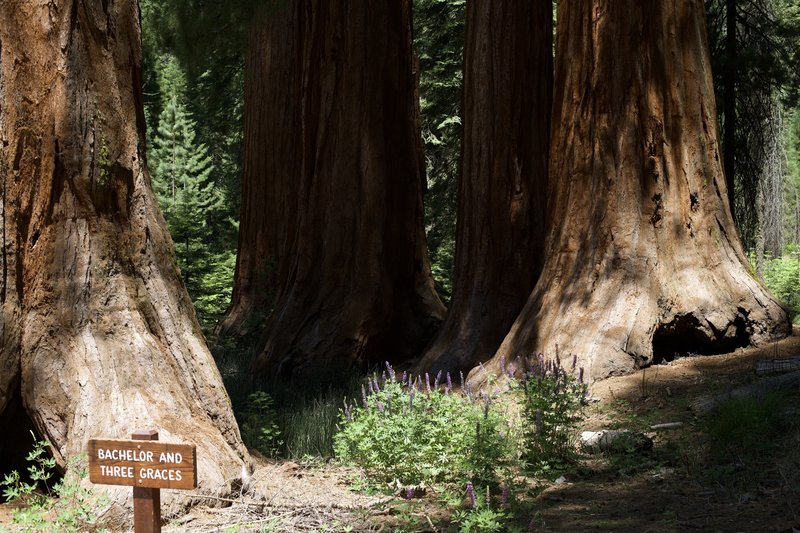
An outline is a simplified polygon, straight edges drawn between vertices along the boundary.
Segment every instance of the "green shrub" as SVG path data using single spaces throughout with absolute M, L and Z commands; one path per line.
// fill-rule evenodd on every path
M 487 489 L 486 493 L 476 491 L 471 483 L 466 484 L 466 508 L 458 510 L 453 514 L 453 520 L 458 526 L 460 533 L 490 533 L 510 531 L 509 522 L 512 518 L 511 513 L 507 510 L 508 504 L 508 491 L 503 491 L 498 501 L 493 502 L 491 493 Z
M 13 510 L 13 522 L 20 530 L 28 532 L 68 532 L 97 530 L 97 510 L 108 505 L 107 497 L 95 495 L 92 489 L 81 486 L 81 480 L 87 476 L 86 457 L 80 456 L 73 458 L 68 462 L 66 475 L 50 489 L 48 483 L 55 471 L 55 460 L 47 455 L 47 442 L 36 441 L 33 449 L 26 458 L 29 463 L 28 470 L 29 482 L 22 480 L 20 475 L 16 470 L 6 475 L 0 484 L 3 488 L 3 496 L 9 501 L 21 498 L 25 505 Z
M 482 486 L 496 486 L 500 477 L 513 464 L 515 447 L 504 420 L 488 396 L 476 401 L 469 395 L 455 394 L 448 376 L 446 387 L 438 388 L 438 378 L 431 387 L 430 377 L 397 379 L 389 365 L 385 379 L 369 378 L 369 391 L 364 386 L 360 405 L 346 404 L 340 415 L 340 430 L 334 437 L 335 452 L 339 459 L 362 466 L 372 480 L 385 483 L 398 482 L 406 486 L 429 486 L 439 482 L 463 484 L 468 479 Z
M 577 425 L 581 419 L 581 413 L 588 387 L 583 382 L 583 369 L 578 369 L 578 376 L 574 375 L 576 360 L 573 356 L 571 373 L 565 370 L 557 356 L 555 361 L 547 361 L 541 354 L 537 357 L 526 359 L 523 377 L 519 383 L 522 390 L 523 414 L 524 421 L 523 436 L 524 446 L 523 457 L 530 471 L 540 474 L 560 469 L 575 461 L 576 457 L 575 441 Z
M 764 260 L 763 277 L 764 281 L 768 288 L 790 308 L 793 320 L 797 319 L 800 314 L 800 247 L 796 245 L 788 245 L 782 257 L 772 258 L 768 256 Z
M 271 457 L 277 456 L 283 443 L 280 430 L 277 423 L 277 416 L 272 398 L 267 392 L 259 391 L 249 395 L 246 404 L 240 415 L 242 419 L 240 424 L 242 437 L 247 446 L 253 447 L 266 456 Z

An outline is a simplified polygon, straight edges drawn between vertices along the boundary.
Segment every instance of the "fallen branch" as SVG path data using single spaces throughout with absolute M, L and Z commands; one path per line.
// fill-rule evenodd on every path
M 672 422 L 666 423 L 657 424 L 650 426 L 650 430 L 660 430 L 673 429 L 677 429 L 683 426 L 683 422 Z
M 764 379 L 756 383 L 738 387 L 711 398 L 701 399 L 693 403 L 690 407 L 697 414 L 702 416 L 708 414 L 724 403 L 731 400 L 755 397 L 777 390 L 788 388 L 796 384 L 800 384 L 800 371 Z

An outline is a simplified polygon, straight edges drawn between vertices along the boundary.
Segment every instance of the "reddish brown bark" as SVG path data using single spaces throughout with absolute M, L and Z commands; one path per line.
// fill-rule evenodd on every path
M 135 429 L 157 427 L 163 439 L 197 443 L 200 489 L 218 493 L 230 490 L 229 480 L 240 475 L 245 453 L 221 378 L 205 345 L 189 299 L 176 270 L 173 245 L 154 198 L 144 160 L 144 123 L 141 87 L 141 59 L 138 3 L 133 0 L 55 0 L 45 3 L 26 0 L 0 2 L 0 169 L 3 259 L 0 283 L 0 413 L 16 393 L 38 432 L 49 440 L 59 461 L 84 452 L 89 437 L 126 437 Z M 130 489 L 114 492 L 115 498 L 130 500 Z
M 421 172 L 415 79 L 412 70 L 410 0 L 393 2 L 292 2 L 294 19 L 286 24 L 299 43 L 298 67 L 300 83 L 294 87 L 292 106 L 298 110 L 298 166 L 260 178 L 281 180 L 280 189 L 295 188 L 297 201 L 293 233 L 279 236 L 286 245 L 286 253 L 278 267 L 275 303 L 254 369 L 297 370 L 320 364 L 340 363 L 364 365 L 375 361 L 407 359 L 418 354 L 443 316 L 443 308 L 433 288 L 425 246 L 422 212 L 423 176 Z M 283 30 L 268 34 L 269 43 L 286 37 Z M 285 135 L 282 131 L 270 128 L 270 135 Z
M 566 0 L 559 3 L 558 32 L 548 217 L 553 222 L 547 238 L 545 263 L 537 287 L 489 366 L 497 370 L 501 356 L 509 360 L 532 351 L 574 353 L 593 379 L 623 372 L 678 353 L 718 353 L 785 335 L 789 330 L 788 314 L 749 271 L 729 210 L 725 180 L 720 161 L 714 99 L 702 1 Z
M 552 4 L 550 0 L 518 0 L 507 2 L 486 2 L 469 0 L 467 4 L 463 108 L 464 133 L 459 184 L 454 294 L 446 319 L 419 366 L 428 369 L 466 370 L 494 354 L 533 288 L 542 263 L 552 84 Z
M 299 100 L 299 35 L 297 31 L 298 2 L 286 2 L 257 15 L 250 30 L 245 64 L 243 185 L 237 262 L 231 305 L 216 332 L 222 335 L 242 336 L 261 328 L 271 307 L 275 288 L 278 284 L 278 268 L 282 263 L 296 224 L 296 201 L 297 185 L 292 178 L 298 176 L 300 159 Z

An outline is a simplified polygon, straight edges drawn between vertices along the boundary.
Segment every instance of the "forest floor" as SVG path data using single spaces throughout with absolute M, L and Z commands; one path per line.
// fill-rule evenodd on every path
M 631 375 L 611 378 L 592 384 L 583 430 L 628 429 L 645 433 L 655 442 L 651 451 L 630 450 L 608 455 L 586 455 L 557 481 L 526 478 L 514 523 L 507 526 L 523 531 L 599 531 L 634 532 L 703 531 L 739 532 L 746 531 L 792 532 L 800 528 L 800 416 L 797 409 L 800 392 L 796 387 L 772 407 L 789 412 L 789 423 L 779 427 L 736 427 L 750 419 L 734 412 L 732 431 L 720 434 L 743 442 L 713 441 L 710 425 L 726 415 L 722 412 L 699 418 L 689 407 L 695 401 L 755 380 L 756 361 L 800 356 L 800 330 L 796 327 L 793 336 L 773 344 L 722 355 L 680 358 L 670 363 L 651 367 Z M 250 491 L 217 507 L 196 506 L 189 514 L 166 523 L 164 532 L 325 531 L 449 531 L 449 513 L 430 491 L 425 497 L 408 500 L 397 496 L 363 494 L 354 490 L 360 477 L 359 471 L 319 460 L 308 464 L 258 459 Z M 653 431 L 651 425 L 680 421 L 684 425 L 673 430 Z M 10 508 L 0 505 L 0 526 L 9 525 Z
M 764 428 L 738 428 L 729 435 L 757 443 L 716 443 L 709 438 L 709 417 L 697 417 L 689 407 L 695 401 L 756 380 L 755 367 L 758 360 L 781 359 L 800 356 L 800 331 L 796 327 L 793 336 L 776 343 L 715 356 L 684 357 L 667 364 L 653 366 L 631 375 L 610 378 L 591 385 L 591 400 L 583 430 L 626 429 L 645 432 L 655 442 L 652 450 L 583 457 L 581 464 L 557 482 L 544 479 L 527 479 L 522 508 L 525 514 L 512 524 L 524 531 L 632 531 L 645 532 L 692 531 L 749 532 L 753 531 L 790 532 L 800 527 L 800 423 L 796 409 L 800 395 L 796 387 L 776 405 L 781 409 L 791 409 L 795 421 L 776 434 L 748 435 Z M 450 516 L 433 494 L 414 500 L 382 495 L 365 496 L 351 489 L 359 472 L 325 463 L 302 465 L 292 462 L 260 462 L 255 474 L 255 491 L 268 505 L 239 503 L 227 508 L 198 508 L 165 531 L 446 531 Z M 680 429 L 651 431 L 652 424 L 682 422 Z

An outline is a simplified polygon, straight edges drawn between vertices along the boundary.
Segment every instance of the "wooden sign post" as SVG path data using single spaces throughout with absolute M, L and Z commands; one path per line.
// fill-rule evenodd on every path
M 134 533 L 160 533 L 160 489 L 194 489 L 197 485 L 196 449 L 194 445 L 177 444 L 158 442 L 158 432 L 154 430 L 141 430 L 133 433 L 131 440 L 93 439 L 89 441 L 89 475 L 91 483 L 132 486 L 134 506 Z

